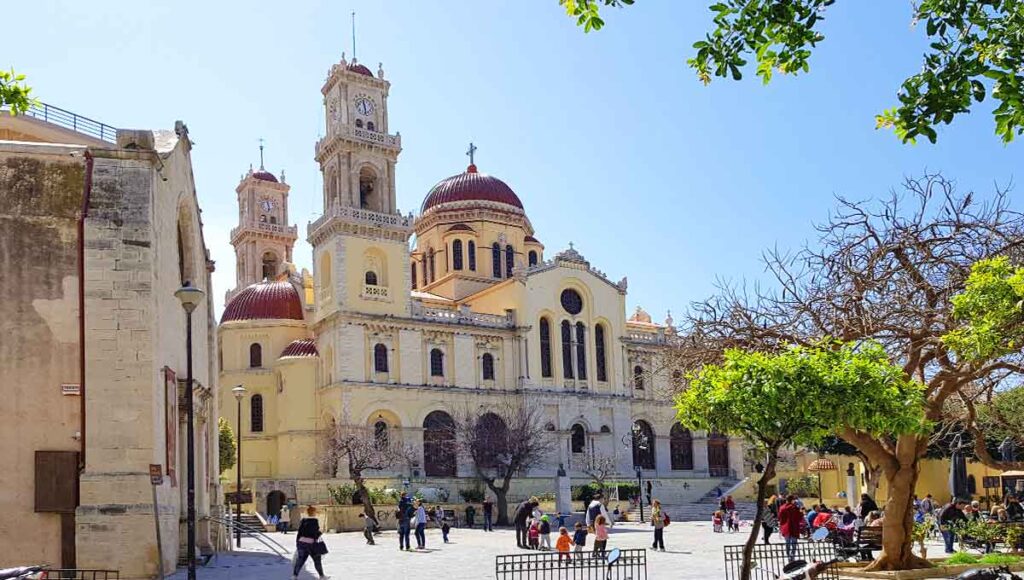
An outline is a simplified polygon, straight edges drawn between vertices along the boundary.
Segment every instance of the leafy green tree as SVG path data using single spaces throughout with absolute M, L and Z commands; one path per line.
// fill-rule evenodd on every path
M 16 74 L 13 69 L 9 71 L 4 71 L 0 70 L 0 108 L 5 108 L 9 109 L 10 114 L 13 115 L 25 112 L 35 101 L 30 95 L 31 88 L 24 84 L 24 75 Z
M 707 365 L 691 378 L 689 387 L 676 398 L 677 418 L 686 428 L 720 432 L 744 437 L 767 457 L 767 464 L 757 483 L 757 510 L 744 551 L 740 580 L 750 580 L 751 558 L 763 517 L 767 485 L 775 477 L 779 451 L 787 445 L 814 446 L 844 427 L 878 435 L 919 431 L 924 428 L 922 405 L 924 401 L 922 386 L 907 378 L 899 367 L 891 363 L 884 348 L 878 343 L 866 341 L 861 343 L 824 343 L 809 347 L 791 347 L 776 353 L 753 352 L 735 349 L 726 350 L 722 364 Z
M 923 26 L 930 41 L 921 70 L 905 79 L 897 93 L 898 104 L 876 115 L 876 127 L 892 129 L 903 142 L 912 142 L 920 135 L 935 143 L 937 136 L 934 126 L 951 123 L 956 116 L 967 113 L 989 95 L 998 103 L 994 110 L 995 133 L 1006 143 L 1024 131 L 1024 0 L 919 0 L 912 3 L 912 25 Z M 755 62 L 755 74 L 768 84 L 775 73 L 788 74 L 807 73 L 813 49 L 826 38 L 820 30 L 826 14 L 836 0 L 718 0 L 711 5 L 715 29 L 693 45 L 697 53 L 687 61 L 702 82 L 709 84 L 714 76 L 741 80 L 750 60 Z M 559 0 L 585 31 L 598 30 L 603 26 L 600 7 L 620 7 L 632 4 L 632 0 Z
M 219 474 L 235 466 L 236 462 L 236 443 L 234 434 L 227 420 L 222 417 L 218 419 L 219 464 Z

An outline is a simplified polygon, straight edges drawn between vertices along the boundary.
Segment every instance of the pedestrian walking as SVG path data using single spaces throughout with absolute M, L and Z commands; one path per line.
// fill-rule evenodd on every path
M 490 499 L 485 497 L 482 506 L 484 531 L 493 531 L 493 504 Z
M 365 513 L 360 513 L 358 516 L 364 520 L 364 528 L 363 533 L 368 545 L 374 545 L 375 543 L 373 536 L 373 531 L 376 526 L 376 520 Z
M 471 504 L 466 503 L 465 512 L 465 517 L 466 523 L 468 528 L 473 529 L 474 523 L 476 512 L 476 508 Z
M 568 563 L 572 563 L 572 558 L 570 554 L 570 548 L 572 541 L 565 527 L 560 527 L 559 532 L 559 536 L 556 542 L 556 547 L 559 558 L 559 564 L 562 564 L 564 559 Z
M 449 543 L 450 522 L 448 518 L 444 518 L 441 524 L 441 528 L 443 540 L 445 544 Z
M 801 523 L 804 517 L 800 508 L 795 504 L 796 496 L 791 494 L 786 497 L 786 503 L 780 508 L 778 517 L 780 526 L 780 533 L 784 538 L 787 557 L 792 561 L 795 557 L 796 550 L 801 528 Z
M 308 558 L 313 559 L 315 569 L 321 579 L 327 579 L 322 566 L 322 556 L 327 553 L 327 546 L 322 540 L 322 534 L 317 516 L 317 509 L 313 506 L 308 506 L 306 511 L 307 515 L 301 520 L 296 540 L 296 551 L 292 579 L 297 580 L 299 573 L 303 568 Z
M 938 516 L 938 520 L 945 546 L 945 551 L 948 555 L 954 553 L 954 543 L 956 539 L 956 530 L 957 526 L 967 523 L 967 518 L 962 510 L 967 503 L 961 499 L 955 499 L 943 507 Z
M 402 492 L 398 508 L 396 512 L 396 517 L 398 524 L 398 533 L 400 546 L 399 550 L 412 551 L 410 539 L 412 518 L 414 517 L 414 508 L 406 493 Z
M 415 505 L 414 519 L 415 523 L 415 535 L 417 543 L 417 549 L 421 550 L 426 548 L 426 542 L 425 529 L 428 519 L 426 511 L 421 501 L 417 500 L 414 505 Z
M 595 520 L 594 524 L 595 534 L 594 551 L 594 556 L 602 558 L 604 557 L 608 539 L 608 531 L 607 518 L 603 515 L 598 515 Z
M 651 517 L 651 524 L 654 528 L 654 539 L 652 549 L 657 550 L 665 551 L 664 539 L 664 530 L 667 520 L 662 508 L 660 500 L 653 498 Z
M 575 525 L 575 529 L 573 537 L 574 551 L 578 554 L 582 552 L 585 548 L 588 531 L 586 527 L 581 522 L 577 521 Z
M 602 494 L 596 494 L 587 508 L 585 521 L 588 528 L 593 528 L 597 517 L 599 516 L 603 516 L 606 522 L 610 521 L 606 506 L 604 504 Z

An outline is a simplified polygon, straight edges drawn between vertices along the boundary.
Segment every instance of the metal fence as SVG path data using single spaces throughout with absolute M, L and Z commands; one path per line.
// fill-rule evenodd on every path
M 57 107 L 43 103 L 32 104 L 23 114 L 87 135 L 112 143 L 116 143 L 117 132 L 116 128 Z
M 792 559 L 786 554 L 785 544 L 756 544 L 752 556 L 753 568 L 752 579 L 761 580 L 773 580 L 783 573 L 783 569 Z M 837 557 L 834 544 L 825 542 L 801 542 L 796 545 L 795 559 L 811 562 L 818 561 L 831 561 Z M 743 557 L 744 546 L 724 546 L 725 564 L 725 580 L 739 580 Z M 831 565 L 818 576 L 818 580 L 838 580 L 839 576 L 835 565 Z
M 47 569 L 40 573 L 39 580 L 120 580 L 119 571 L 109 570 L 83 569 Z
M 608 565 L 605 555 L 597 555 L 593 552 L 569 553 L 571 560 L 560 558 L 558 552 L 537 552 L 521 554 L 496 556 L 495 580 L 647 580 L 647 562 L 645 549 L 622 549 L 618 560 L 612 566 Z

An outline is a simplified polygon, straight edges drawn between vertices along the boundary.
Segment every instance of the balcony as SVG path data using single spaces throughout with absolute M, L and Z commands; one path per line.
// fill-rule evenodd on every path
M 307 236 L 311 237 L 331 221 L 337 219 L 350 223 L 382 227 L 390 227 L 411 232 L 413 220 L 411 216 L 403 216 L 399 214 L 382 213 L 364 209 L 345 206 L 335 206 L 330 208 L 319 218 L 307 226 Z
M 260 222 L 238 226 L 232 229 L 229 237 L 233 240 L 240 233 L 244 230 L 255 230 L 259 232 L 282 236 L 297 237 L 297 226 L 289 226 L 281 224 L 275 224 Z
M 364 285 L 362 290 L 361 297 L 367 300 L 390 301 L 389 288 L 385 286 L 371 285 Z
M 421 303 L 413 301 L 412 306 L 412 317 L 424 321 L 498 328 L 511 328 L 515 326 L 514 318 L 510 315 L 505 316 L 470 312 L 466 309 L 458 310 L 425 307 Z
M 337 138 L 345 139 L 349 139 L 391 150 L 401 151 L 401 138 L 400 134 L 393 135 L 381 132 L 373 131 L 363 128 L 359 128 L 347 125 L 338 125 L 334 133 L 318 141 L 315 147 L 315 154 L 318 159 L 323 149 Z

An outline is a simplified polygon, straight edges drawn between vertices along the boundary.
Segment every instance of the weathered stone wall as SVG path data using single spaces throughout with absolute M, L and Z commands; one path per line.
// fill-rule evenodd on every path
M 38 450 L 78 450 L 79 444 L 75 437 L 79 427 L 79 397 L 61 395 L 61 383 L 79 383 L 78 331 L 77 214 L 81 205 L 85 172 L 84 147 L 0 143 L 0 258 L 0 395 L 3 411 L 0 432 L 0 511 L 8 521 L 18 523 L 0 527 L 0 568 L 42 562 L 61 563 L 59 514 L 34 514 L 34 452 Z

